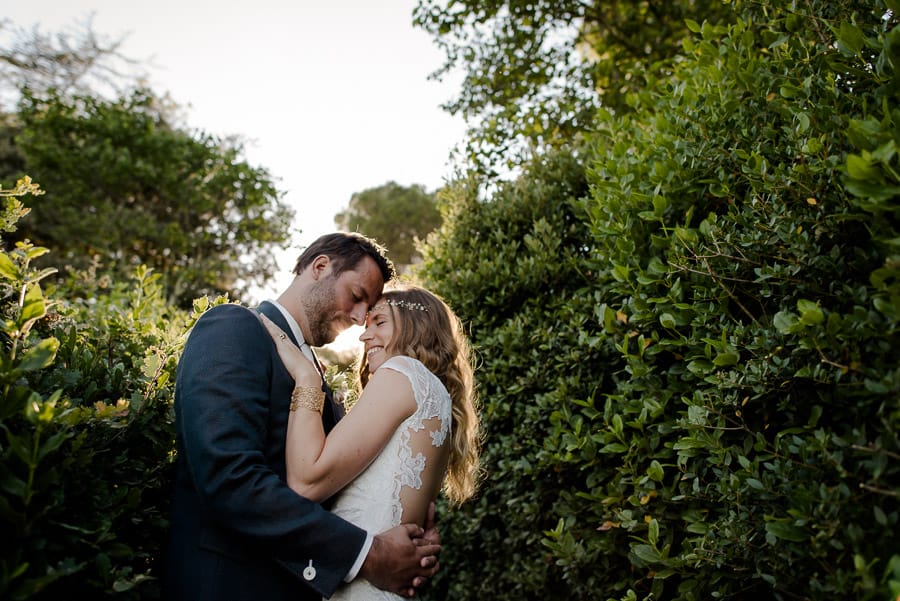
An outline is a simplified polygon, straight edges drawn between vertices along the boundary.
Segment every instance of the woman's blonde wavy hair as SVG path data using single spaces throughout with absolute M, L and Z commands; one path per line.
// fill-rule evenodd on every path
M 417 359 L 439 378 L 447 389 L 452 400 L 452 444 L 447 475 L 442 488 L 452 504 L 459 505 L 474 494 L 480 473 L 479 462 L 481 447 L 481 432 L 475 391 L 471 348 L 460 321 L 443 299 L 433 293 L 415 285 L 399 285 L 385 291 L 379 303 L 387 300 L 421 306 L 426 310 L 388 304 L 395 324 L 393 335 L 387 350 L 392 354 L 404 355 Z M 364 354 L 360 367 L 360 382 L 364 387 L 369 377 L 367 360 Z

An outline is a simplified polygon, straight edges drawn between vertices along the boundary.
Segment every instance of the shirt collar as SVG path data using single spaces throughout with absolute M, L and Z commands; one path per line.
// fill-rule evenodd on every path
M 268 302 L 274 305 L 280 312 L 287 322 L 289 327 L 297 342 L 297 345 L 301 347 L 305 344 L 305 340 L 299 325 L 287 309 L 274 300 L 268 300 Z

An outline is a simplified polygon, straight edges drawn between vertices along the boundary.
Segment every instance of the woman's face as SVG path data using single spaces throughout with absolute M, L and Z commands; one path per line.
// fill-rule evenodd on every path
M 360 337 L 360 341 L 364 343 L 369 373 L 373 373 L 393 354 L 387 349 L 394 335 L 394 322 L 391 307 L 379 300 L 368 314 L 366 322 L 366 328 Z

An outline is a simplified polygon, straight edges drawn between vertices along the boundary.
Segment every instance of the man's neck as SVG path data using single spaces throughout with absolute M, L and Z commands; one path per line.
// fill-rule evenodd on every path
M 295 318 L 291 312 L 283 303 L 281 298 L 275 300 L 269 300 L 281 313 L 287 322 L 289 327 L 297 341 L 298 345 L 301 345 L 307 341 L 301 325 Z

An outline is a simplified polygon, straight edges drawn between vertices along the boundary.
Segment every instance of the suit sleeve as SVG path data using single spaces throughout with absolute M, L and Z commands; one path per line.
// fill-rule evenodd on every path
M 293 492 L 273 466 L 283 466 L 284 436 L 272 431 L 273 419 L 269 411 L 287 409 L 287 405 L 271 404 L 272 378 L 289 378 L 277 358 L 271 339 L 253 312 L 236 305 L 221 305 L 210 310 L 198 320 L 187 342 L 178 368 L 176 410 L 183 431 L 183 452 L 201 503 L 211 519 L 272 557 L 322 595 L 328 597 L 334 592 L 355 561 L 367 537 L 364 531 Z M 315 568 L 315 578 L 302 577 L 303 570 L 311 565 Z M 287 380 L 286 396 L 293 383 Z

